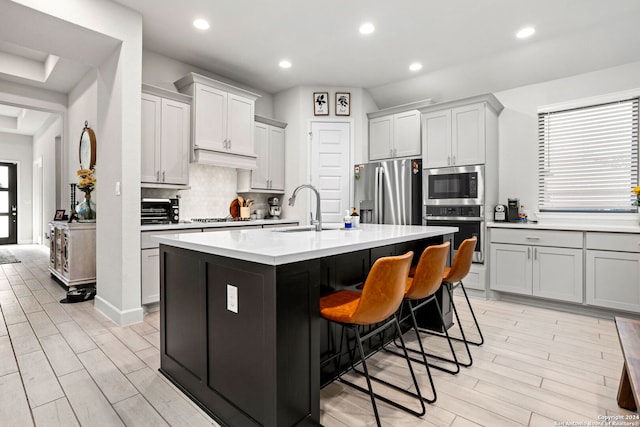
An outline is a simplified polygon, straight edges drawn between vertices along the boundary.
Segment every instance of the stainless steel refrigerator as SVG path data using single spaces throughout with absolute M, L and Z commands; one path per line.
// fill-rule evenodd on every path
M 421 159 L 399 159 L 355 165 L 354 170 L 354 188 L 355 206 L 359 213 L 361 223 L 397 224 L 402 225 L 422 225 L 422 164 Z

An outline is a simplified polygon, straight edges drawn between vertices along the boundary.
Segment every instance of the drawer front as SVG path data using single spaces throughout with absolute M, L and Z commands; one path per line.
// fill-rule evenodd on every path
M 588 232 L 586 240 L 587 249 L 591 249 L 626 252 L 640 252 L 640 234 L 607 233 L 599 232 Z
M 576 231 L 536 230 L 520 230 L 493 228 L 491 231 L 491 243 L 519 244 L 524 245 L 551 246 L 558 247 L 583 248 L 583 232 Z
M 183 229 L 165 230 L 149 231 L 145 231 L 141 232 L 141 249 L 159 248 L 159 243 L 151 238 L 152 236 L 157 235 L 177 234 L 182 233 L 198 233 L 203 231 L 199 228 L 197 229 Z

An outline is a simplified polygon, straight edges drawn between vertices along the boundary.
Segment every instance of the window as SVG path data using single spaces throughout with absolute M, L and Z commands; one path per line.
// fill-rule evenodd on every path
M 638 184 L 638 98 L 559 111 L 538 113 L 538 199 L 540 211 L 593 212 L 629 212 L 636 211 L 632 204 L 635 197 L 630 190 Z

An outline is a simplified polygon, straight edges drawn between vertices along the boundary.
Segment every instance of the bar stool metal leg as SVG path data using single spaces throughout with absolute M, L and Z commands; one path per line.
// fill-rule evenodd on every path
M 462 281 L 458 282 L 458 283 L 451 286 L 452 290 L 455 290 L 458 286 L 462 289 L 466 302 L 473 319 L 475 326 L 477 332 L 479 336 L 479 341 L 474 341 L 466 338 L 466 342 L 473 345 L 480 346 L 484 343 L 484 338 L 482 333 L 474 311 L 472 307 L 469 299 L 466 290 Z M 463 339 L 455 337 L 451 338 L 455 340 L 460 341 Z M 453 301 L 452 299 L 452 304 L 454 304 Z
M 419 385 L 403 340 L 401 334 L 401 330 L 396 316 L 394 314 L 389 320 L 377 328 L 370 331 L 363 336 L 361 335 L 357 325 L 343 324 L 343 327 L 353 330 L 356 337 L 358 351 L 361 359 L 358 363 L 354 363 L 352 358 L 352 367 L 353 371 L 365 376 L 367 384 L 367 389 L 343 378 L 342 373 L 339 373 L 338 378 L 339 381 L 369 395 L 374 409 L 377 425 L 381 425 L 376 403 L 376 399 L 380 400 L 388 404 L 418 417 L 423 416 L 426 412 L 426 408 L 424 404 Z M 416 392 L 414 393 L 401 387 L 371 375 L 369 373 L 366 362 L 367 357 L 361 344 L 372 336 L 389 327 L 393 322 L 397 332 L 400 336 L 401 346 L 403 350 Z M 385 385 L 395 390 L 415 398 L 419 401 L 421 410 L 417 411 L 374 392 L 371 380 Z M 358 364 L 362 364 L 363 370 L 359 371 L 356 367 Z
M 438 300 L 433 296 L 417 302 L 412 307 L 410 300 L 407 300 L 411 313 L 413 327 L 419 342 L 420 351 L 407 347 L 407 351 L 423 355 L 422 360 L 412 357 L 409 358 L 417 363 L 426 364 L 430 367 L 435 369 L 455 375 L 460 372 L 460 365 L 447 330 L 444 326 L 445 323 Z M 447 339 L 452 358 L 451 359 L 435 354 L 426 352 L 424 349 L 420 332 L 426 333 L 430 331 L 418 327 L 415 315 L 415 311 L 432 301 L 434 301 L 444 330 L 444 335 Z M 431 363 L 427 362 L 427 356 L 429 358 L 451 363 L 455 365 L 455 369 L 450 369 Z M 401 323 L 410 317 L 409 316 L 401 317 Z M 397 352 L 387 349 L 385 351 L 400 355 Z M 435 389 L 434 390 L 434 402 L 436 398 Z M 399 347 L 395 339 L 394 344 Z M 402 316 L 402 305 L 400 315 Z M 430 371 L 428 376 L 431 378 Z M 434 334 L 440 336 L 440 334 Z M 433 382 L 431 384 L 433 388 Z

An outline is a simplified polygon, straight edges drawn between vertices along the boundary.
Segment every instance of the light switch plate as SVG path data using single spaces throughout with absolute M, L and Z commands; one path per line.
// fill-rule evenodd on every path
M 227 310 L 238 314 L 238 287 L 228 284 L 227 285 Z

